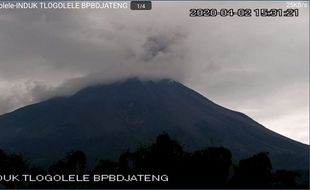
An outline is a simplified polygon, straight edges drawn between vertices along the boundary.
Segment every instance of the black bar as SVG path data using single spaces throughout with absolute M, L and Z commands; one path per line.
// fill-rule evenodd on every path
M 130 9 L 133 10 L 150 10 L 152 9 L 152 5 L 151 1 L 131 1 L 130 5 Z

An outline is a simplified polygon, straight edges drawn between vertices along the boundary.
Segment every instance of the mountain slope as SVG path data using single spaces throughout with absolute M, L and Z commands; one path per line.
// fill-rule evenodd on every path
M 167 80 L 155 81 L 144 81 L 134 78 L 106 85 L 100 85 L 86 88 L 69 97 L 58 97 L 40 103 L 27 106 L 10 113 L 0 116 L 0 147 L 10 151 L 22 153 L 39 163 L 48 163 L 61 157 L 70 150 L 80 149 L 86 152 L 92 159 L 99 158 L 116 159 L 120 154 L 129 148 L 133 149 L 142 144 L 150 142 L 160 133 L 164 131 L 185 145 L 186 149 L 192 150 L 209 146 L 217 146 L 221 145 L 229 148 L 237 159 L 244 158 L 262 151 L 268 151 L 275 167 L 290 169 L 308 169 L 308 146 L 292 140 L 269 130 L 245 115 L 222 107 L 214 103 L 192 90 L 177 82 Z

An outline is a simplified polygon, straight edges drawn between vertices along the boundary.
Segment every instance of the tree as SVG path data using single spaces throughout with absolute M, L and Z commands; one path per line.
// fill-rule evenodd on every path
M 192 154 L 187 156 L 185 163 L 182 164 L 183 167 L 185 167 L 184 172 L 184 176 L 190 176 L 190 183 L 199 185 L 201 187 L 224 187 L 226 183 L 228 178 L 231 161 L 232 154 L 229 150 L 222 147 L 211 147 L 200 151 L 196 151 Z
M 271 173 L 272 165 L 267 152 L 262 152 L 247 159 L 241 160 L 240 161 L 235 175 L 232 180 L 232 184 L 238 186 L 238 187 L 253 188 L 267 188 L 271 186 Z
M 50 174 L 82 174 L 85 172 L 86 164 L 86 155 L 81 151 L 74 151 L 69 154 L 63 159 L 58 161 L 52 165 L 50 166 L 48 170 Z
M 298 173 L 292 171 L 284 170 L 277 170 L 273 176 L 274 178 L 273 180 L 274 182 L 273 186 L 279 188 L 292 188 L 296 187 L 296 177 L 298 177 Z
M 109 173 L 107 174 L 117 173 L 118 169 L 118 163 L 113 161 L 105 160 L 99 160 L 93 171 L 93 173 L 100 174 L 105 174 Z
M 0 174 L 4 174 L 9 175 L 15 174 L 22 175 L 20 174 L 30 173 L 31 169 L 29 162 L 20 155 L 7 153 L 0 149 Z M 21 181 L 19 182 L 2 182 L 4 181 L 0 182 L 7 188 L 23 188 L 25 187 L 25 183 Z

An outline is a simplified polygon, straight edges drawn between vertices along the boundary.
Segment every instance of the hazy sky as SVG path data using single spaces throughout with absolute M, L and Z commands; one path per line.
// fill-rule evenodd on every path
M 153 2 L 153 11 L 102 10 L 0 10 L 0 113 L 5 113 L 22 106 L 43 100 L 54 96 L 73 93 L 86 86 L 132 76 L 140 76 L 150 78 L 170 78 L 181 82 L 219 104 L 225 107 L 245 113 L 268 128 L 296 140 L 309 144 L 308 129 L 308 42 L 308 8 L 300 8 L 298 17 L 289 18 L 225 17 L 211 17 L 194 18 L 188 17 L 190 8 L 277 8 L 286 9 L 286 2 L 224 2 L 220 3 L 210 2 Z

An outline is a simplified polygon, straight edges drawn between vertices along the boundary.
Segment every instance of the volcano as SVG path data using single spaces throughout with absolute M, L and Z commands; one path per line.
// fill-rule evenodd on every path
M 20 153 L 36 163 L 48 164 L 62 157 L 67 153 L 73 150 L 81 150 L 85 152 L 90 160 L 103 159 L 116 159 L 128 149 L 133 150 L 142 145 L 150 143 L 160 134 L 165 132 L 182 144 L 186 150 L 194 150 L 204 148 L 208 146 L 222 146 L 230 149 L 235 159 L 243 159 L 260 152 L 268 152 L 274 168 L 281 169 L 308 169 L 309 146 L 298 142 L 271 131 L 249 117 L 242 113 L 227 109 L 214 103 L 203 96 L 178 82 L 170 80 L 144 80 L 135 78 L 85 88 L 70 96 L 53 98 L 43 102 L 23 107 L 10 113 L 0 116 L 0 148 L 15 153 Z

